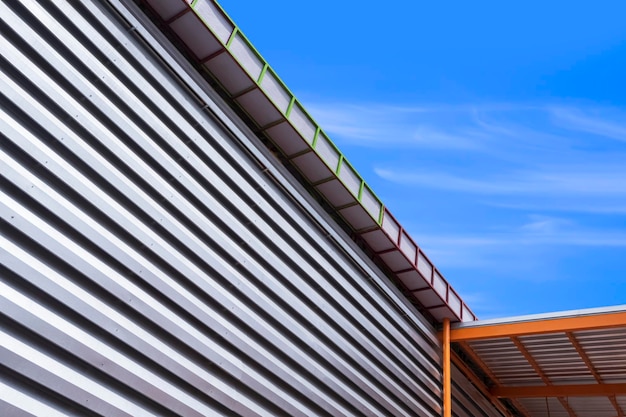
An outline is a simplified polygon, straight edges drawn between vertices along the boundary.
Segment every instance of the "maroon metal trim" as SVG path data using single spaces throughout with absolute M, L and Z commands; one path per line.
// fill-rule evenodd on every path
M 376 255 L 380 255 L 390 253 L 397 252 L 399 251 L 398 248 L 394 247 L 395 248 L 386 249 L 382 251 L 376 252 L 375 253 Z
M 380 227 L 381 226 L 375 225 L 374 226 L 370 226 L 360 229 L 354 231 L 354 233 L 362 237 L 362 235 L 375 231 L 381 230 Z M 366 241 L 365 244 L 366 244 L 369 246 Z M 365 238 L 362 239 L 365 240 Z
M 412 291 L 415 292 L 420 292 L 431 291 L 437 295 L 438 295 L 435 289 L 431 287 L 425 287 Z M 440 296 L 439 298 L 441 298 Z
M 180 18 L 189 12 L 193 10 L 192 9 L 189 5 L 184 2 L 187 7 L 185 7 L 185 9 L 178 13 L 173 16 L 164 22 L 168 26 L 172 24 L 172 23 Z
M 260 90 L 258 86 L 259 85 L 253 84 L 252 86 L 245 88 L 244 89 L 233 94 L 230 96 L 235 100 L 236 100 L 246 94 L 251 92 L 255 90 Z
M 227 51 L 225 48 L 223 48 L 203 58 L 199 59 L 200 63 L 204 65 L 216 57 L 222 54 Z
M 285 157 L 289 160 L 292 160 L 296 158 L 310 153 L 314 151 L 310 148 L 308 148 L 301 151 L 296 152 Z M 278 125 L 287 121 L 284 119 L 282 120 L 277 122 L 273 122 L 263 127 L 264 128 L 260 129 L 264 131 L 270 128 Z
M 329 171 L 331 174 L 332 175 L 328 177 L 321 180 L 315 181 L 316 182 L 311 182 L 312 187 L 316 187 L 322 184 L 335 180 L 339 181 L 337 177 L 333 175 L 333 174 L 329 169 Z
M 344 210 L 344 209 L 360 205 L 358 201 L 355 197 L 351 195 L 354 199 L 354 201 L 340 206 L 334 206 L 334 208 L 338 211 Z
M 452 310 L 447 304 L 443 303 L 444 304 L 432 305 L 434 306 L 424 307 L 428 310 L 431 310 L 440 308 L 444 307 L 449 309 L 451 312 Z
M 415 270 L 414 268 L 406 268 L 406 269 L 395 271 L 396 274 L 406 273 L 407 272 L 411 272 Z

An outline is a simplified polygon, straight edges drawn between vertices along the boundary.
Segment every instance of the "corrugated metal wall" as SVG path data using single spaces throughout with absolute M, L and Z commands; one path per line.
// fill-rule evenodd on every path
M 417 315 L 339 232 L 264 153 L 246 147 L 255 140 L 232 115 L 225 117 L 205 84 L 201 92 L 193 79 L 181 81 L 175 61 L 164 63 L 150 47 L 148 32 L 116 14 L 112 5 L 88 2 L 1 2 L 0 76 L 0 225 L 0 415 L 210 416 L 215 415 L 265 416 L 300 415 L 436 416 L 441 413 L 440 354 L 434 330 Z

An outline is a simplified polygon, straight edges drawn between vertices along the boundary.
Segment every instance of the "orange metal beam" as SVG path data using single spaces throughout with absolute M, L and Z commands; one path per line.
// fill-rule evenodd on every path
M 451 363 L 450 348 L 450 319 L 446 318 L 443 321 L 443 398 L 443 405 L 444 417 L 452 417 L 451 402 L 451 368 L 450 361 Z
M 582 384 L 580 385 L 560 385 L 538 386 L 512 387 L 506 387 L 498 386 L 491 389 L 490 392 L 493 396 L 500 398 L 532 398 L 555 397 L 563 397 L 567 398 L 576 397 L 611 396 L 618 395 L 626 395 L 626 384 Z
M 550 318 L 541 320 L 495 324 L 489 324 L 480 326 L 463 327 L 451 329 L 451 341 L 454 342 L 509 337 L 586 330 L 622 327 L 626 327 L 626 312 L 616 312 L 612 313 L 608 313 L 574 317 L 558 318 Z

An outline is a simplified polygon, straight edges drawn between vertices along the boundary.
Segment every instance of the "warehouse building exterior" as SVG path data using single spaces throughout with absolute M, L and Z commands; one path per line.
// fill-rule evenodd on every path
M 223 10 L 212 0 L 90 0 L 82 1 L 1 2 L 0 159 L 0 416 L 81 416 L 509 416 L 623 416 L 626 409 L 626 321 L 623 308 L 491 323 L 476 321 L 474 314 Z M 568 377 L 557 382 L 541 355 L 550 347 L 562 349 L 554 371 Z M 605 346 L 597 356 L 613 362 L 606 369 L 594 355 L 593 343 Z

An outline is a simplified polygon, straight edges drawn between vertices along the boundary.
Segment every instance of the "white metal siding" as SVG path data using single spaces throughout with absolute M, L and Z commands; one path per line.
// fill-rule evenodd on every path
M 434 330 L 391 288 L 380 283 L 385 279 L 329 221 L 264 154 L 245 147 L 256 140 L 248 130 L 239 130 L 219 111 L 208 85 L 178 78 L 175 61 L 165 63 L 149 45 L 155 40 L 136 22 L 125 21 L 108 2 L 1 2 L 0 161 L 0 415 L 210 416 L 215 415 L 265 416 L 298 415 L 438 416 L 441 412 L 440 355 Z

